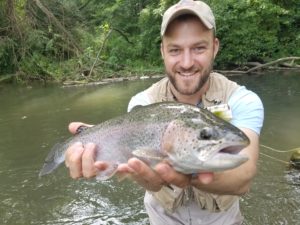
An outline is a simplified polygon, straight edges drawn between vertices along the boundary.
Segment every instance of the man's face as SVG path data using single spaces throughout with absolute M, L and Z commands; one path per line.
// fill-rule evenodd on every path
M 170 24 L 166 33 L 163 38 L 161 49 L 161 53 L 164 61 L 166 72 L 171 82 L 178 94 L 185 95 L 185 96 L 197 94 L 206 82 L 212 69 L 214 59 L 218 51 L 219 44 L 218 39 L 214 38 L 213 31 L 206 28 L 197 17 L 192 17 L 187 20 L 181 21 L 175 20 Z

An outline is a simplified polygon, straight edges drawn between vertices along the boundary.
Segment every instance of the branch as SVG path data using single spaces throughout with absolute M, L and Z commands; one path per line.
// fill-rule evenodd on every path
M 120 30 L 116 28 L 111 28 L 116 31 L 122 36 L 123 36 L 128 43 L 132 44 L 134 43 L 130 41 L 123 31 Z
M 84 3 L 83 2 L 83 6 L 82 4 L 78 9 L 79 11 L 86 7 L 91 1 L 92 3 L 92 0 L 89 0 Z
M 112 29 L 110 29 L 104 39 L 101 47 L 97 54 L 96 58 L 89 72 L 88 76 L 90 76 L 92 73 L 96 63 L 97 62 L 102 51 L 104 47 L 106 42 L 110 35 L 112 31 Z
M 245 71 L 241 70 L 216 70 L 214 71 L 226 74 L 248 74 L 260 69 L 272 66 L 273 65 L 277 64 L 281 62 L 290 61 L 294 62 L 296 60 L 300 60 L 300 57 L 284 57 L 286 58 L 281 58 L 264 64 L 260 64 L 252 68 Z M 300 68 L 300 66 L 298 65 L 291 66 L 291 64 L 288 65 L 290 65 L 289 68 Z
M 256 66 L 255 67 L 250 69 L 244 72 L 246 73 L 250 73 L 254 71 L 262 68 L 271 66 L 272 65 L 277 64 L 281 62 L 293 60 L 300 60 L 300 57 L 284 57 L 286 58 L 281 58 L 274 61 L 268 62 L 270 63 L 263 64 Z

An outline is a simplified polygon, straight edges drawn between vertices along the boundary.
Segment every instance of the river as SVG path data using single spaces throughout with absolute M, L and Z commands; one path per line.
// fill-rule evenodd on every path
M 76 180 L 70 179 L 64 165 L 51 175 L 39 178 L 38 173 L 48 152 L 54 144 L 70 136 L 67 130 L 68 123 L 72 121 L 82 121 L 95 124 L 126 112 L 128 102 L 131 96 L 151 85 L 156 80 L 146 79 L 147 80 L 127 81 L 98 86 L 72 87 L 63 88 L 56 85 L 41 86 L 37 85 L 26 86 L 0 85 L 0 224 L 6 225 L 29 224 L 35 225 L 54 224 L 126 224 L 134 225 L 148 224 L 147 216 L 143 206 L 143 190 L 131 181 L 124 181 L 120 183 L 114 179 L 103 182 L 82 179 Z M 262 147 L 258 165 L 259 171 L 252 185 L 251 191 L 241 198 L 241 207 L 245 220 L 246 225 L 300 224 L 300 171 L 288 169 L 285 163 L 277 160 L 288 161 L 291 154 L 290 152 L 280 153 Z M 261 137 L 261 143 L 274 148 L 285 150 L 300 147 L 300 72 L 273 72 L 262 75 L 242 76 L 235 76 L 230 78 L 259 94 L 265 106 L 265 122 Z

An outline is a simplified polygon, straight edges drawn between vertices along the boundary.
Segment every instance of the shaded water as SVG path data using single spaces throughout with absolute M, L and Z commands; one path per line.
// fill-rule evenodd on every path
M 94 180 L 70 180 L 66 170 L 63 166 L 51 175 L 38 179 L 38 172 L 42 165 L 45 157 L 52 145 L 69 136 L 67 126 L 70 121 L 82 121 L 92 123 L 98 123 L 126 112 L 127 104 L 131 96 L 151 85 L 155 80 L 140 80 L 93 87 L 83 87 L 61 88 L 56 86 L 40 87 L 34 87 L 0 86 L 0 224 L 140 224 L 148 224 L 147 217 L 143 207 L 143 190 L 133 183 L 128 181 L 120 183 L 114 180 L 103 182 L 98 182 Z M 269 224 L 300 224 L 300 172 L 287 169 L 285 164 L 261 155 L 259 162 L 259 172 L 253 183 L 251 192 L 242 198 L 241 206 L 246 225 Z M 300 146 L 300 74 L 293 72 L 287 73 L 274 73 L 261 76 L 245 76 L 232 78 L 260 95 L 265 105 L 265 123 L 261 138 L 263 144 L 280 149 L 289 149 Z M 289 159 L 290 153 L 277 153 L 262 147 L 261 152 L 284 161 Z

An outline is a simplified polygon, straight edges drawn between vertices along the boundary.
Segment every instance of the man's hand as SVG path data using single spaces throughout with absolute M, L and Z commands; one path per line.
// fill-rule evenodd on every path
M 67 168 L 69 168 L 70 175 L 73 179 L 77 179 L 81 177 L 90 178 L 96 176 L 97 171 L 105 170 L 107 168 L 107 164 L 104 162 L 95 162 L 96 146 L 92 142 L 84 146 L 79 141 L 68 148 L 65 154 L 65 163 Z M 93 127 L 91 125 L 78 122 L 74 122 L 69 124 L 69 131 L 73 134 L 77 134 L 83 128 Z
M 131 176 L 138 184 L 142 186 L 146 189 L 150 191 L 159 191 L 162 187 L 164 185 L 172 184 L 179 187 L 183 188 L 188 186 L 191 184 L 191 180 L 192 176 L 190 175 L 185 175 L 181 173 L 177 172 L 168 164 L 164 162 L 157 164 L 154 169 L 151 168 L 143 162 L 135 158 L 130 158 L 127 164 L 123 164 L 119 166 L 118 171 L 121 173 L 127 173 L 131 174 Z M 213 180 L 213 173 L 208 172 L 204 173 L 198 174 L 196 178 L 198 182 L 203 184 L 203 185 L 211 183 Z

